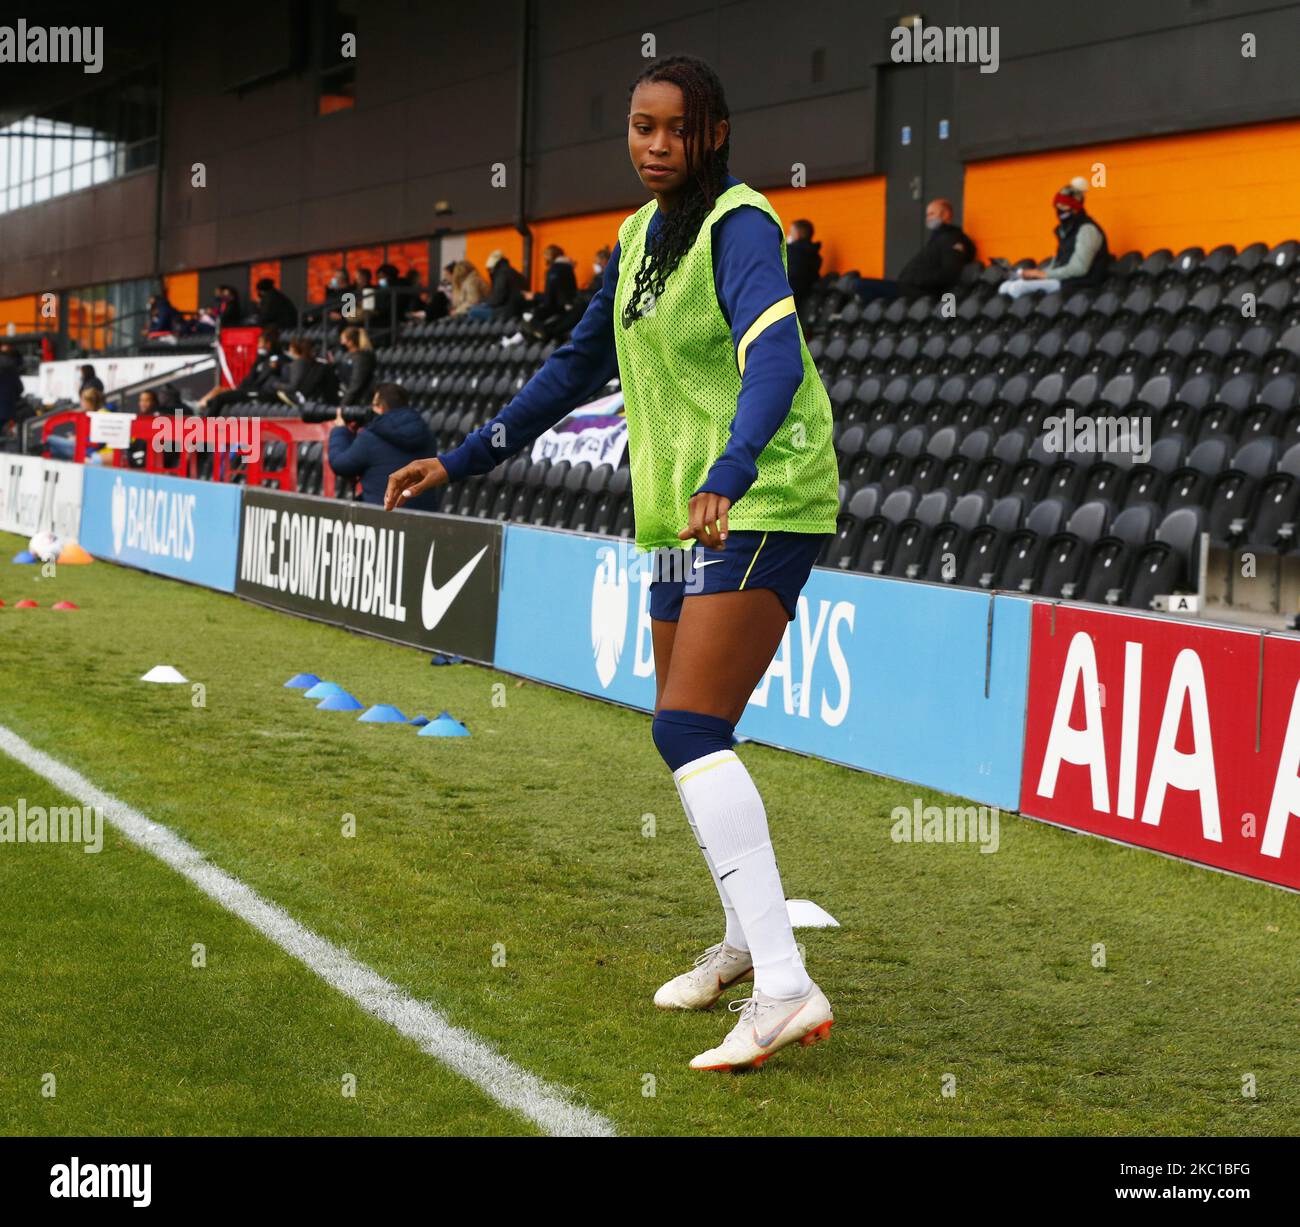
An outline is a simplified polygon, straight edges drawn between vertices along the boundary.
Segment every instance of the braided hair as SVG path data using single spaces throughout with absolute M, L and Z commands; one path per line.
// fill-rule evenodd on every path
M 694 242 L 704 219 L 712 210 L 728 173 L 730 131 L 719 148 L 713 149 L 714 130 L 718 120 L 729 119 L 729 111 L 721 81 L 708 63 L 691 55 L 678 55 L 650 63 L 631 85 L 628 102 L 638 85 L 649 82 L 667 82 L 679 86 L 684 102 L 683 141 L 688 179 L 673 207 L 665 213 L 652 245 L 647 242 L 622 319 L 623 328 L 629 328 L 641 314 L 639 307 L 648 291 L 656 299 L 663 291 L 665 282 Z

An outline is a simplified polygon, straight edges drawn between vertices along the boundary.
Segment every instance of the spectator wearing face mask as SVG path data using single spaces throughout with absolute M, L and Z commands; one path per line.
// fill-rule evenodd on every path
M 1018 274 L 999 285 L 1000 292 L 1014 298 L 1031 293 L 1050 293 L 1066 288 L 1073 289 L 1098 286 L 1104 282 L 1110 265 L 1110 256 L 1105 231 L 1087 214 L 1084 201 L 1088 184 L 1083 177 L 1077 177 L 1055 194 L 1053 204 L 1058 220 L 1055 230 L 1058 251 L 1049 262 L 1039 267 L 1018 270 Z
M 908 261 L 896 279 L 863 279 L 857 292 L 864 303 L 879 299 L 893 299 L 900 296 L 911 298 L 926 294 L 939 295 L 955 289 L 959 283 L 964 268 L 975 257 L 975 243 L 953 220 L 953 209 L 950 201 L 937 197 L 927 204 L 925 216 L 928 239 L 919 252 Z

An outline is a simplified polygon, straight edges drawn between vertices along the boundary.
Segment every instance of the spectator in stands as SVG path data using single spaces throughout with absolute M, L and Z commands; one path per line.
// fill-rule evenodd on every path
M 22 369 L 22 359 L 12 344 L 7 342 L 0 344 L 0 435 L 11 433 L 17 420 L 23 394 Z
M 349 282 L 344 268 L 336 268 L 333 272 L 326 288 L 328 298 L 332 300 L 340 298 L 345 292 L 356 292 L 353 284 Z
M 150 389 L 146 389 L 139 394 L 137 401 L 136 415 L 153 415 L 162 411 L 158 393 Z
M 521 330 L 501 343 L 507 346 L 521 343 L 526 339 L 525 333 L 537 340 L 548 341 L 568 336 L 579 321 L 603 282 L 604 261 L 608 259 L 608 249 L 601 248 L 594 267 L 599 270 L 586 290 L 577 291 L 575 274 L 570 295 L 566 273 L 553 274 L 552 270 L 559 266 L 562 270 L 567 266 L 558 264 L 562 258 L 572 267 L 560 248 L 553 246 L 546 249 L 548 263 L 547 282 L 548 289 L 553 285 L 553 277 L 561 282 L 560 291 L 548 302 L 546 294 L 539 297 L 531 320 L 521 325 Z M 563 303 L 556 309 L 550 305 L 556 301 Z
M 189 412 L 181 396 L 180 390 L 175 383 L 169 382 L 160 387 L 158 391 L 158 407 L 160 412 L 170 414 L 178 410 L 184 413 Z
M 181 321 L 180 315 L 170 303 L 165 291 L 148 297 L 148 320 L 144 332 L 145 339 L 174 336 Z
M 53 433 L 44 441 L 50 456 L 57 459 L 70 460 L 74 459 L 76 446 L 75 429 L 71 429 L 64 433 Z M 80 393 L 79 404 L 80 411 L 85 413 L 104 411 L 107 407 L 103 391 L 92 387 L 84 387 Z
M 375 309 L 375 298 L 374 281 L 371 269 L 367 267 L 360 267 L 356 272 L 355 292 L 357 297 L 356 306 L 358 317 L 363 323 Z
M 593 265 L 593 276 L 585 288 L 584 292 L 588 297 L 588 301 L 598 293 L 603 285 L 604 271 L 612 254 L 608 247 L 602 247 L 596 253 Z
M 822 262 L 821 243 L 813 241 L 814 226 L 808 219 L 798 219 L 792 223 L 787 238 L 787 275 L 795 301 L 797 314 L 802 318 L 809 293 L 818 281 Z
M 455 264 L 452 276 L 451 316 L 467 315 L 471 309 L 480 304 L 488 297 L 488 284 L 468 260 L 461 260 Z
M 522 311 L 524 304 L 524 279 L 521 273 L 511 265 L 508 258 L 499 250 L 493 250 L 485 262 L 491 276 L 491 291 L 486 301 L 469 309 L 470 318 L 502 320 L 517 317 Z
M 80 377 L 79 392 L 89 387 L 104 393 L 104 385 L 96 373 L 93 364 L 83 364 L 80 368 Z
M 267 401 L 276 399 L 272 385 L 279 375 L 284 359 L 278 328 L 264 328 L 259 336 L 257 354 L 254 363 L 234 389 L 214 387 L 199 400 L 199 411 L 212 416 L 220 415 L 225 409 L 244 401 Z
M 363 502 L 383 506 L 389 475 L 414 460 L 434 456 L 436 444 L 424 419 L 407 402 L 405 388 L 387 381 L 376 386 L 371 402 L 374 416 L 366 426 L 346 423 L 340 409 L 328 441 L 328 459 L 338 476 L 360 478 Z M 431 490 L 412 499 L 402 505 L 419 511 L 434 511 L 438 509 L 441 491 Z
M 222 328 L 240 326 L 243 318 L 243 308 L 239 293 L 235 287 L 227 284 L 217 286 L 214 312 L 218 327 Z
M 272 380 L 270 387 L 284 404 L 296 409 L 307 401 L 337 403 L 339 389 L 338 378 L 331 365 L 318 359 L 314 343 L 306 338 L 295 338 L 288 346 L 289 359 L 288 370 L 283 375 Z
M 398 270 L 393 265 L 386 263 L 379 266 L 376 271 L 376 286 L 374 294 L 373 312 L 379 321 L 386 325 L 390 322 L 396 288 L 399 284 Z
M 904 265 L 897 279 L 863 279 L 857 292 L 864 303 L 878 299 L 891 299 L 901 296 L 911 298 L 926 294 L 939 295 L 955 289 L 959 283 L 963 269 L 975 256 L 975 243 L 953 220 L 953 207 L 947 199 L 937 198 L 928 203 L 924 221 L 930 236 L 918 253 Z
M 338 380 L 342 389 L 341 400 L 342 405 L 361 405 L 367 402 L 375 374 L 376 358 L 366 329 L 353 326 L 343 329 L 340 339 L 344 352 L 336 361 Z
M 427 296 L 419 295 L 412 299 L 407 315 L 408 320 L 431 321 L 444 318 L 449 314 L 450 306 L 449 294 L 445 293 L 441 285 L 431 290 Z
M 544 249 L 545 275 L 543 292 L 532 299 L 532 316 L 529 327 L 535 335 L 540 335 L 543 326 L 568 310 L 578 296 L 577 280 L 572 261 L 558 244 L 550 244 Z
M 262 328 L 275 327 L 283 331 L 296 328 L 298 324 L 298 311 L 291 299 L 276 287 L 274 282 L 269 278 L 263 278 L 256 283 L 258 298 L 257 322 Z
M 1056 193 L 1052 203 L 1059 221 L 1056 228 L 1057 252 L 1049 262 L 1037 268 L 1020 269 L 1015 276 L 1001 283 L 999 291 L 1014 298 L 1029 293 L 1050 293 L 1065 288 L 1074 289 L 1101 285 L 1105 280 L 1111 262 L 1105 231 L 1086 213 L 1085 200 L 1087 181 L 1082 177 L 1076 177 Z

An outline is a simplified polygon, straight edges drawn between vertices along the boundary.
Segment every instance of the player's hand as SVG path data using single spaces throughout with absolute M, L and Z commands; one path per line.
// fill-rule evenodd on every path
M 408 499 L 447 482 L 448 475 L 441 461 L 435 458 L 414 461 L 393 473 L 388 480 L 384 503 L 385 510 L 392 510 Z
M 1039 268 L 1026 268 L 1020 271 L 1022 279 L 1033 280 L 1044 279 L 1044 274 Z
M 702 491 L 691 498 L 688 511 L 689 525 L 677 534 L 680 540 L 694 539 L 706 548 L 724 550 L 728 529 L 728 511 L 731 501 L 720 495 Z

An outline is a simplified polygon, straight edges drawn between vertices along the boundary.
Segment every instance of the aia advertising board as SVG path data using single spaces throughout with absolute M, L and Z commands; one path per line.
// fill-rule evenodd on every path
M 1036 602 L 1032 615 L 1028 712 L 1020 810 L 1026 815 L 1300 890 L 1300 639 L 1268 634 L 1259 633 Z

